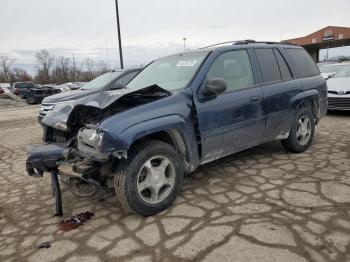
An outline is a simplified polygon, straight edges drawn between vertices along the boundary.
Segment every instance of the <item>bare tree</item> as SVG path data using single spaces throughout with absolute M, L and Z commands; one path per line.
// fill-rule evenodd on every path
M 94 60 L 90 58 L 87 58 L 85 61 L 86 70 L 84 75 L 86 76 L 84 78 L 88 81 L 89 81 L 95 78 L 95 68 L 96 66 Z
M 28 73 L 26 70 L 19 68 L 15 67 L 12 71 L 11 69 L 10 75 L 11 83 L 16 82 L 27 81 L 31 81 L 32 79 L 32 78 Z
M 49 53 L 48 50 L 44 49 L 39 52 L 36 53 L 35 56 L 37 60 L 41 67 L 38 71 L 37 77 L 36 78 L 42 83 L 49 83 L 50 81 L 50 70 L 53 64 L 55 59 L 54 56 Z
M 54 82 L 63 83 L 68 82 L 72 80 L 71 77 L 72 68 L 70 60 L 71 59 L 61 56 L 57 58 L 55 66 L 53 70 L 53 77 Z
M 108 67 L 108 64 L 106 62 L 102 61 L 100 62 L 96 65 L 95 76 L 95 78 L 98 74 L 99 75 L 109 72 L 107 71 L 110 71 Z
M 15 60 L 7 56 L 0 56 L 0 76 L 1 82 L 10 82 L 11 78 L 11 67 Z

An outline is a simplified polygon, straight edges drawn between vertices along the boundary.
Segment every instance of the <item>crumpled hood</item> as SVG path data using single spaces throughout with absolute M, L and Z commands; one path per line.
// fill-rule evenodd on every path
M 72 115 L 74 111 L 78 110 L 83 107 L 89 107 L 96 111 L 105 109 L 118 100 L 122 97 L 128 94 L 135 94 L 139 93 L 141 94 L 146 92 L 151 93 L 161 93 L 167 96 L 171 94 L 170 92 L 161 88 L 155 85 L 138 90 L 134 90 L 126 88 L 98 93 L 73 101 L 65 103 L 63 102 L 55 105 L 52 111 L 48 112 L 46 116 L 42 119 L 41 124 L 53 127 L 57 129 L 63 130 L 67 130 L 67 124 L 69 120 L 70 115 Z
M 64 92 L 54 95 L 44 98 L 43 103 L 56 103 L 74 100 L 80 99 L 86 96 L 88 96 L 97 92 L 100 92 L 100 90 L 73 90 L 75 91 L 70 91 Z
M 343 91 L 350 91 L 350 77 L 345 77 L 343 78 L 331 78 L 327 80 L 327 82 L 328 90 L 333 91 L 338 91 L 336 92 Z

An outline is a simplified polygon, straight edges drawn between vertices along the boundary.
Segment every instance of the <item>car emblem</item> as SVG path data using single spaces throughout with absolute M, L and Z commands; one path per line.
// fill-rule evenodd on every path
M 337 94 L 341 95 L 345 95 L 347 93 L 343 90 L 337 92 L 339 93 Z

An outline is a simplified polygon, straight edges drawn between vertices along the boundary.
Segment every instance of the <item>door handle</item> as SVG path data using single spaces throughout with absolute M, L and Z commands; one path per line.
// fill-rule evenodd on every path
M 296 87 L 292 88 L 292 91 L 295 92 L 300 92 L 301 90 L 301 88 L 299 87 Z
M 259 96 L 254 96 L 249 99 L 253 102 L 257 102 L 261 100 L 261 97 Z

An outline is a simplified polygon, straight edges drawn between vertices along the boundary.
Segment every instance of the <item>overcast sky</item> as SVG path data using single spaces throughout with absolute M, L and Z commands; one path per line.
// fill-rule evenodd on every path
M 279 41 L 281 37 L 285 39 L 303 36 L 329 25 L 350 27 L 350 0 L 321 1 L 317 0 L 251 0 L 245 1 L 217 0 L 119 0 L 122 38 L 126 65 L 144 64 L 158 57 L 183 50 L 183 37 L 187 37 L 187 48 L 195 48 L 217 42 L 240 39 L 273 40 Z M 107 61 L 107 46 L 109 54 L 111 67 L 117 64 L 117 32 L 115 14 L 115 0 L 0 0 L 0 55 L 9 55 L 15 58 L 17 64 L 26 67 L 35 63 L 34 53 L 43 48 L 47 49 L 55 55 L 75 56 L 78 61 L 82 61 L 87 57 Z

